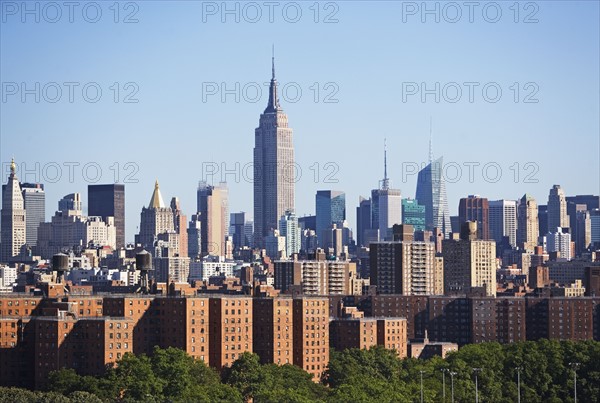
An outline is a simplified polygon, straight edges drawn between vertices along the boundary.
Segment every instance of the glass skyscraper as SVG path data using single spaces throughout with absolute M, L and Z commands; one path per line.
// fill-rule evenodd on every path
M 333 224 L 338 224 L 341 228 L 341 223 L 346 219 L 346 210 L 345 193 L 340 191 L 324 190 L 316 192 L 316 233 L 320 244 L 326 238 L 325 231 L 330 230 Z
M 421 205 L 414 199 L 407 198 L 402 200 L 402 216 L 403 224 L 407 224 L 412 225 L 415 231 L 424 231 L 426 226 L 425 224 L 426 222 L 425 206 Z
M 426 221 L 426 230 L 432 230 L 437 227 L 443 234 L 446 239 L 451 229 L 451 225 L 445 186 L 445 182 L 443 178 L 443 156 L 431 162 L 418 173 L 416 192 L 416 199 L 418 203 L 425 206 Z

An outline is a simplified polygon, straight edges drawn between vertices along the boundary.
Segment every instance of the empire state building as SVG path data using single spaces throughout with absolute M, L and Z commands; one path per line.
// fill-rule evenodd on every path
M 264 238 L 273 229 L 277 229 L 279 220 L 288 210 L 293 211 L 295 204 L 295 172 L 293 138 L 292 129 L 288 127 L 288 118 L 280 106 L 277 93 L 277 82 L 275 78 L 274 58 L 272 58 L 272 78 L 270 82 L 268 105 L 260 117 L 259 127 L 255 129 L 254 168 L 254 242 L 256 247 L 264 248 Z

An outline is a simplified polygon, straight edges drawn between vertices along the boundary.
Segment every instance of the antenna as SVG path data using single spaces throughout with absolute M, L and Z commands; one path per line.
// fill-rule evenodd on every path
M 274 58 L 274 44 L 272 44 L 272 79 L 275 79 L 275 75 Z

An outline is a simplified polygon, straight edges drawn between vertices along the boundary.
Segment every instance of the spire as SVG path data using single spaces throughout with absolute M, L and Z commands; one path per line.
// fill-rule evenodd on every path
M 16 172 L 16 165 L 14 160 L 14 156 L 11 160 L 10 171 L 11 169 L 11 174 L 15 174 Z
M 156 180 L 154 189 L 148 208 L 164 208 L 165 206 L 159 187 L 159 185 L 158 180 Z
M 389 180 L 387 174 L 387 145 L 386 138 L 384 138 L 384 177 L 382 181 L 381 182 L 381 189 L 388 189 L 389 187 Z
M 429 148 L 429 162 L 430 164 L 433 160 L 433 155 L 432 136 L 432 117 L 430 117 L 430 129 Z
M 274 56 L 274 44 L 272 44 L 272 80 L 276 79 L 275 78 L 275 73 Z
M 269 99 L 268 104 L 264 112 L 265 113 L 271 113 L 275 112 L 280 108 L 279 101 L 277 95 L 277 82 L 275 76 L 274 52 L 274 44 L 272 50 L 272 78 L 270 83 L 269 94 Z

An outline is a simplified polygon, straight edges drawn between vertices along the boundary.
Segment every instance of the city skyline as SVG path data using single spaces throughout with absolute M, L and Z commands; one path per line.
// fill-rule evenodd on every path
M 296 214 L 312 214 L 314 195 L 318 189 L 340 189 L 347 194 L 349 223 L 355 229 L 354 207 L 381 176 L 379 158 L 382 140 L 387 137 L 389 174 L 403 195 L 414 195 L 416 173 L 405 177 L 408 169 L 427 162 L 428 120 L 432 117 L 436 154 L 462 167 L 462 178 L 456 183 L 446 183 L 450 212 L 455 212 L 459 199 L 475 192 L 491 200 L 519 198 L 530 192 L 542 205 L 552 184 L 561 184 L 567 195 L 598 193 L 598 157 L 598 35 L 596 2 L 573 8 L 561 3 L 542 3 L 535 24 L 513 23 L 511 10 L 505 9 L 501 23 L 493 24 L 478 19 L 472 24 L 462 21 L 458 24 L 421 22 L 418 15 L 395 28 L 392 22 L 402 18 L 400 5 L 382 5 L 366 10 L 358 4 L 340 2 L 335 24 L 313 24 L 309 9 L 302 10 L 306 19 L 295 25 L 282 21 L 254 24 L 221 22 L 218 16 L 203 23 L 201 5 L 193 4 L 161 11 L 153 5 L 141 4 L 137 24 L 113 26 L 110 20 L 94 25 L 81 23 L 79 36 L 89 44 L 76 57 L 53 45 L 72 37 L 70 24 L 24 24 L 10 20 L 2 24 L 3 82 L 100 82 L 105 97 L 97 104 L 82 101 L 50 103 L 21 102 L 16 95 L 1 104 L 0 156 L 3 178 L 7 175 L 10 158 L 14 155 L 20 167 L 35 171 L 35 164 L 57 163 L 64 171 L 56 184 L 39 177 L 46 187 L 47 221 L 53 212 L 54 201 L 71 192 L 85 193 L 89 182 L 81 178 L 84 164 L 95 161 L 104 172 L 97 184 L 111 183 L 117 171 L 120 180 L 137 179 L 138 183 L 127 183 L 126 217 L 136 217 L 156 177 L 163 183 L 164 193 L 180 197 L 182 210 L 189 216 L 194 213 L 196 183 L 203 178 L 202 163 L 225 163 L 230 170 L 251 162 L 252 130 L 256 125 L 256 115 L 266 101 L 266 86 L 257 102 L 229 95 L 223 103 L 219 94 L 202 99 L 202 83 L 248 84 L 264 82 L 269 70 L 270 45 L 274 42 L 277 49 L 278 77 L 282 84 L 298 83 L 304 96 L 294 104 L 291 92 L 280 100 L 296 133 L 296 161 L 302 169 L 302 178 L 296 185 Z M 402 82 L 448 83 L 470 81 L 500 83 L 504 95 L 500 103 L 487 103 L 479 97 L 473 102 L 420 101 L 418 95 L 401 102 Z M 238 184 L 229 176 L 231 211 L 252 211 L 252 183 L 241 176 Z M 139 85 L 138 104 L 115 103 L 106 99 L 115 94 L 107 87 L 132 81 Z M 511 84 L 533 82 L 539 84 L 538 103 L 513 102 Z M 566 136 L 576 145 L 580 158 L 570 160 L 568 165 L 558 164 L 564 150 L 548 146 Z M 73 144 L 55 141 L 61 136 L 101 138 L 105 145 L 84 152 Z M 503 172 L 499 182 L 484 181 L 481 166 L 491 162 L 499 163 Z M 32 37 L 43 34 L 49 43 L 18 48 L 7 37 Z M 105 69 L 103 62 L 91 67 L 92 48 L 98 55 L 120 55 L 115 69 Z M 141 67 L 157 63 L 154 54 L 162 54 L 163 64 L 167 73 L 159 76 Z M 151 144 L 166 139 L 182 146 L 177 156 Z M 177 27 L 160 40 L 146 26 Z M 127 220 L 126 239 L 132 241 L 138 220 Z M 369 27 L 356 42 L 353 27 L 361 22 Z M 59 75 L 54 60 L 62 60 L 73 68 Z M 241 35 L 254 42 L 252 46 L 231 45 Z M 469 162 L 478 162 L 472 184 L 468 179 Z M 202 34 L 208 28 L 220 39 L 208 43 Z M 449 64 L 443 73 L 433 67 L 441 57 Z M 68 179 L 68 162 L 77 162 L 72 183 Z M 351 56 L 350 43 L 358 44 L 361 58 Z M 493 149 L 481 137 L 501 139 Z M 325 176 L 334 172 L 338 183 L 324 183 Z M 158 53 L 140 43 L 153 40 Z M 556 56 L 567 49 L 571 57 L 564 61 Z M 337 103 L 323 101 L 333 91 Z M 172 175 L 170 159 L 176 159 L 176 173 Z M 132 45 L 137 49 L 134 58 L 127 56 Z M 415 41 L 397 41 L 409 34 Z M 36 182 L 30 173 L 22 182 Z M 189 7 L 190 17 L 181 16 L 185 7 Z M 313 83 L 320 88 L 316 103 Z M 515 65 L 504 62 L 512 58 L 521 62 Z M 536 147 L 544 149 L 544 153 L 530 153 Z M 234 61 L 244 59 L 244 70 Z M 419 55 L 406 62 L 404 55 Z M 39 119 L 26 119 L 33 111 Z M 363 155 L 369 163 L 357 163 Z M 324 88 L 330 81 L 338 87 Z M 528 179 L 537 179 L 538 183 L 524 183 Z M 373 70 L 385 79 L 374 78 Z M 197 56 L 186 49 L 198 49 Z

